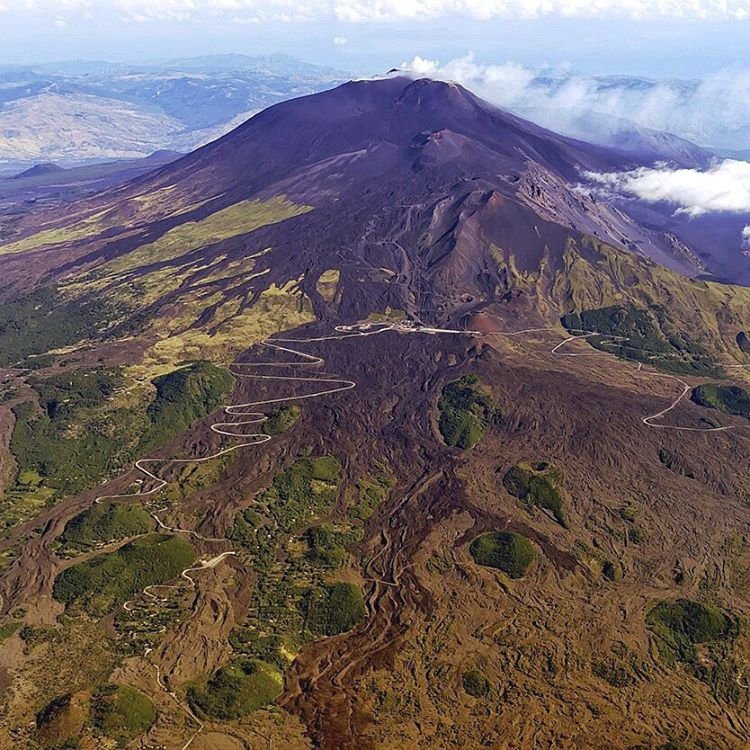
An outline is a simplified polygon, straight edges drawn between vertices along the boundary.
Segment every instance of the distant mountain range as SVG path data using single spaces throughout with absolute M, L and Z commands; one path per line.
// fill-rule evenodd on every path
M 188 151 L 220 136 L 256 112 L 282 100 L 328 88 L 348 77 L 346 73 L 302 62 L 286 56 L 252 57 L 234 54 L 193 58 L 141 65 L 124 65 L 105 62 L 75 61 L 26 67 L 18 66 L 0 67 L 0 171 L 7 174 L 49 160 L 66 166 L 91 161 L 144 157 L 160 149 Z
M 311 64 L 283 55 L 254 57 L 240 54 L 222 54 L 130 65 L 100 61 L 68 61 L 30 66 L 0 66 L 0 175 L 12 174 L 46 161 L 68 166 L 119 159 L 143 158 L 158 150 L 189 151 L 222 136 L 259 111 L 281 101 L 330 88 L 352 77 L 348 72 Z M 559 133 L 636 156 L 641 161 L 667 161 L 683 167 L 705 167 L 716 155 L 747 158 L 748 129 L 738 114 L 712 117 L 722 96 L 721 82 L 679 81 L 653 81 L 627 76 L 584 78 L 573 75 L 554 77 L 523 72 L 522 81 L 500 86 L 490 77 L 476 83 L 475 89 L 493 103 Z

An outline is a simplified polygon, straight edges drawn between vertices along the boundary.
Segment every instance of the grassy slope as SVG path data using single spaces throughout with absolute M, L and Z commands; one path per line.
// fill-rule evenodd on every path
M 486 429 L 500 419 L 499 411 L 495 409 L 489 396 L 481 390 L 481 384 L 476 376 L 468 375 L 444 385 L 438 405 L 439 411 L 439 428 L 446 445 L 463 449 L 471 449 L 481 439 Z
M 221 668 L 203 683 L 191 687 L 188 692 L 188 699 L 192 707 L 209 718 L 221 721 L 236 720 L 260 708 L 273 702 L 282 691 L 283 683 L 282 675 L 276 667 L 256 659 L 238 659 L 228 665 Z
M 526 537 L 512 532 L 501 532 L 484 534 L 474 539 L 470 545 L 470 552 L 476 563 L 480 565 L 496 568 L 503 571 L 511 578 L 520 578 L 524 575 L 536 556 L 534 548 Z
M 150 531 L 154 525 L 148 513 L 140 506 L 113 502 L 96 504 L 69 520 L 60 539 L 64 543 L 85 547 L 138 535 Z
M 103 615 L 142 591 L 147 586 L 165 582 L 174 578 L 195 560 L 195 552 L 189 543 L 179 538 L 158 534 L 154 534 L 130 542 L 115 552 L 99 556 L 66 569 L 56 577 L 53 589 L 54 598 L 68 605 L 79 603 L 87 611 L 95 615 Z
M 157 377 L 154 382 L 156 392 L 125 406 L 119 402 L 119 390 L 125 381 L 117 369 L 75 370 L 31 380 L 39 401 L 39 409 L 29 402 L 15 406 L 16 422 L 10 444 L 17 466 L 16 482 L 0 510 L 7 525 L 43 504 L 86 489 L 139 457 L 146 455 L 216 408 L 232 387 L 233 379 L 226 370 L 205 362 L 197 362 Z
M 561 315 L 573 311 L 596 309 L 630 302 L 639 306 L 666 305 L 673 320 L 684 329 L 694 333 L 698 342 L 716 354 L 729 354 L 735 358 L 742 356 L 736 343 L 736 337 L 750 319 L 750 288 L 690 279 L 636 254 L 614 248 L 593 237 L 586 236 L 581 239 L 569 238 L 561 256 L 548 250 L 537 271 L 520 273 L 516 268 L 512 256 L 507 264 L 512 286 L 533 295 L 540 313 L 550 321 L 557 321 Z M 498 264 L 505 264 L 502 253 L 493 247 L 492 254 Z
M 198 221 L 189 221 L 172 228 L 155 241 L 144 245 L 106 264 L 105 268 L 107 273 L 116 274 L 154 263 L 177 258 L 205 246 L 226 239 L 251 232 L 260 227 L 279 222 L 313 209 L 308 206 L 299 206 L 288 201 L 282 197 L 277 197 L 267 201 L 243 201 L 218 211 Z

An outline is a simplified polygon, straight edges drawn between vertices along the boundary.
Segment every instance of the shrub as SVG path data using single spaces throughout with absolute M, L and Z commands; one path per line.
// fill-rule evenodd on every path
M 191 706 L 209 718 L 221 721 L 229 721 L 238 719 L 274 701 L 282 691 L 283 681 L 280 671 L 273 666 L 257 659 L 238 659 L 214 673 L 206 683 L 191 687 L 188 691 L 188 700 Z
M 302 605 L 305 617 L 307 629 L 313 634 L 319 636 L 333 636 L 351 630 L 364 620 L 366 612 L 361 592 L 359 588 L 349 583 L 338 582 L 324 585 L 319 588 L 311 589 L 303 600 Z
M 555 483 L 555 470 L 547 464 L 536 463 L 536 467 L 541 465 L 545 467 L 540 471 L 523 464 L 516 465 L 507 471 L 503 478 L 503 484 L 507 492 L 530 508 L 535 506 L 550 510 L 555 518 L 562 526 L 566 525 L 563 498 Z
M 659 459 L 662 465 L 671 471 L 689 478 L 695 478 L 695 473 L 685 462 L 681 457 L 666 448 L 661 448 L 659 452 Z
M 522 535 L 507 531 L 481 535 L 473 540 L 469 548 L 471 555 L 477 564 L 494 568 L 501 570 L 511 578 L 516 579 L 522 577 L 536 557 L 536 551 L 528 539 Z
M 592 673 L 597 677 L 605 681 L 614 687 L 619 688 L 627 687 L 637 681 L 637 677 L 626 663 L 610 655 L 603 658 L 597 659 L 592 662 Z
M 479 381 L 476 376 L 467 375 L 444 386 L 438 405 L 439 411 L 439 430 L 446 445 L 466 449 L 473 448 L 483 435 L 487 427 L 499 420 L 500 416 L 489 397 L 478 387 Z
M 94 726 L 105 735 L 116 742 L 119 747 L 124 747 L 135 738 L 147 732 L 156 719 L 156 710 L 150 698 L 134 688 L 123 685 L 109 684 L 97 691 L 92 700 L 92 712 Z
M 470 695 L 476 698 L 482 698 L 488 696 L 490 689 L 490 683 L 484 674 L 480 671 L 476 669 L 472 669 L 462 674 L 462 684 L 465 691 Z
M 639 527 L 635 526 L 631 526 L 628 530 L 628 540 L 634 544 L 638 545 L 641 544 L 645 541 L 645 536 L 643 532 Z
M 623 570 L 621 564 L 618 562 L 614 562 L 610 560 L 605 560 L 602 564 L 602 575 L 608 580 L 614 582 L 619 582 L 623 577 Z
M 69 693 L 55 698 L 36 714 L 35 720 L 36 726 L 36 741 L 41 747 L 49 749 L 72 748 L 78 747 L 77 742 L 87 721 L 89 712 L 88 702 L 81 695 Z
M 702 407 L 712 408 L 725 413 L 750 418 L 750 393 L 738 386 L 727 386 L 716 384 L 705 384 L 692 389 L 691 399 Z

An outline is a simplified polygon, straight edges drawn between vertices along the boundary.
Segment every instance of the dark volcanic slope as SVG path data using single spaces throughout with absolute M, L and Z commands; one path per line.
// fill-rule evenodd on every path
M 6 279 L 27 284 L 36 276 L 50 280 L 95 267 L 155 240 L 174 227 L 203 219 L 245 200 L 263 201 L 280 196 L 315 210 L 254 231 L 211 235 L 192 255 L 179 256 L 179 262 L 225 254 L 230 262 L 270 247 L 272 251 L 264 261 L 270 270 L 263 284 L 283 283 L 313 271 L 342 266 L 342 258 L 360 269 L 389 269 L 397 274 L 402 290 L 381 301 L 429 318 L 421 300 L 419 284 L 428 275 L 449 297 L 457 284 L 464 294 L 483 298 L 509 289 L 497 267 L 500 259 L 515 272 L 564 269 L 569 240 L 591 235 L 619 248 L 627 248 L 692 276 L 706 270 L 693 251 L 671 235 L 646 229 L 616 207 L 600 203 L 577 188 L 582 170 L 605 171 L 632 168 L 635 164 L 623 154 L 558 136 L 488 105 L 460 86 L 435 81 L 395 78 L 374 81 L 351 82 L 330 91 L 276 105 L 254 117 L 234 132 L 145 178 L 60 214 L 49 213 L 42 228 L 54 230 L 35 242 L 40 222 L 5 224 L 0 241 L 15 243 L 30 235 L 23 253 L 4 254 L 0 245 L 0 267 Z M 177 263 L 174 258 L 155 257 L 147 271 Z M 378 307 L 372 298 L 364 309 Z

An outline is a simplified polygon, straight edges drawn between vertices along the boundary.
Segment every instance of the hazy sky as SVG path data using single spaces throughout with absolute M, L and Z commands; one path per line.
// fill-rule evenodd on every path
M 526 65 L 568 66 L 585 73 L 633 73 L 658 77 L 670 76 L 691 77 L 745 62 L 750 43 L 750 0 L 0 0 L 0 63 L 25 63 L 75 58 L 133 61 L 226 52 L 257 54 L 283 52 L 358 73 L 378 72 L 418 55 L 443 62 L 472 51 L 479 61 L 513 60 Z

